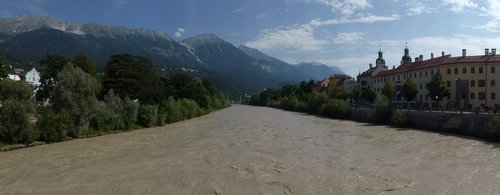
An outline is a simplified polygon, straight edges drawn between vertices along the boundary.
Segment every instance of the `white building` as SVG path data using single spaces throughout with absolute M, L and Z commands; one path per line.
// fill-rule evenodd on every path
M 21 80 L 19 76 L 14 74 L 8 74 L 8 78 L 15 81 L 20 81 Z
M 34 68 L 32 69 L 26 73 L 25 77 L 26 81 L 27 82 L 33 86 L 36 87 L 40 86 L 40 75 L 38 71 Z

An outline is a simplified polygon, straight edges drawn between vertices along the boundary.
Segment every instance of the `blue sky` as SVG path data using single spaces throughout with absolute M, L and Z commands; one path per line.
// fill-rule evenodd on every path
M 368 63 L 374 63 L 380 46 L 387 64 L 391 67 L 399 65 L 406 41 L 412 58 L 422 54 L 426 60 L 432 52 L 439 56 L 443 50 L 446 54 L 461 55 L 461 49 L 466 48 L 469 55 L 478 55 L 483 53 L 485 48 L 500 48 L 500 0 L 329 0 L 107 0 L 0 0 L 0 17 L 13 17 L 23 15 L 35 15 L 54 16 L 64 20 L 79 22 L 94 22 L 138 28 L 144 28 L 167 33 L 174 39 L 179 40 L 198 34 L 213 33 L 237 46 L 241 44 L 256 48 L 270 55 L 291 63 L 315 61 L 339 67 L 349 74 L 354 76 L 368 67 Z

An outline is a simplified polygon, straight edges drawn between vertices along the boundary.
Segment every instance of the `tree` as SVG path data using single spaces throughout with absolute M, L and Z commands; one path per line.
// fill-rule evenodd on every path
M 3 66 L 6 63 L 4 58 L 0 53 L 0 81 L 3 77 L 4 78 L 8 77 L 8 73 L 7 72 Z
M 41 66 L 46 68 L 42 69 L 40 81 L 41 84 L 36 94 L 36 99 L 41 102 L 43 102 L 50 99 L 51 94 L 53 89 L 54 89 L 57 76 L 61 71 L 68 63 L 66 59 L 60 55 L 52 54 L 47 54 L 46 58 L 40 61 Z
M 71 66 L 66 66 L 57 76 L 57 83 L 54 89 L 51 101 L 53 107 L 56 112 L 65 114 L 69 117 L 68 131 L 67 135 L 73 137 L 77 137 L 81 129 L 89 127 L 90 120 L 92 117 L 98 102 L 96 96 L 100 89 L 100 86 L 96 78 L 84 72 L 80 68 Z
M 408 102 L 413 101 L 413 100 L 418 92 L 417 89 L 416 84 L 414 83 L 409 79 L 407 79 L 403 85 L 401 89 L 401 93 L 404 98 L 405 96 L 405 98 Z
M 111 59 L 107 64 L 105 68 L 104 83 L 104 91 L 106 92 L 111 89 L 122 98 L 129 97 L 132 99 L 138 99 L 141 103 L 150 104 L 158 104 L 166 98 L 165 93 L 165 88 L 163 82 L 153 69 L 153 62 L 150 60 L 142 57 L 134 56 L 127 54 L 115 55 L 111 56 Z
M 385 83 L 384 87 L 382 89 L 382 94 L 390 100 L 391 100 L 394 95 L 395 95 L 395 91 L 392 83 L 390 80 L 387 80 Z
M 96 63 L 84 55 L 83 54 L 79 54 L 73 61 L 73 65 L 76 67 L 78 67 L 88 74 L 95 77 L 97 72 L 97 67 Z
M 445 97 L 450 97 L 450 92 L 448 88 L 447 88 L 445 84 L 446 84 L 442 79 L 442 75 L 438 71 L 433 77 L 430 82 L 426 84 L 426 88 L 429 92 L 427 95 L 438 102 L 442 100 Z
M 19 82 L 6 79 L 0 81 L 0 101 L 2 105 L 0 108 L 0 140 L 9 143 L 21 143 L 19 142 L 28 143 L 37 139 L 39 135 L 30 123 L 29 115 L 36 113 L 36 106 L 32 98 L 32 90 L 31 86 L 24 82 Z
M 359 101 L 360 97 L 361 99 L 362 91 L 360 85 L 355 85 L 352 89 L 350 94 L 352 95 L 350 96 L 354 99 L 352 100 Z
M 373 87 L 374 86 L 369 86 L 368 88 L 363 90 L 361 96 L 363 99 L 371 103 L 373 103 L 376 97 L 377 96 L 375 91 Z

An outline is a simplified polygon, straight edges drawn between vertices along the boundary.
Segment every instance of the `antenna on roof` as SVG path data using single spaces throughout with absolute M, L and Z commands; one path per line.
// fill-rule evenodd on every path
M 379 51 L 381 51 L 381 45 L 379 45 Z
M 405 44 L 406 49 L 408 44 L 406 41 Z

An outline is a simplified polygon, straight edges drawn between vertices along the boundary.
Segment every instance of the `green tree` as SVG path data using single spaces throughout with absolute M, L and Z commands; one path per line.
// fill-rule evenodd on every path
M 6 78 L 8 75 L 8 73 L 3 66 L 6 63 L 4 58 L 3 55 L 0 54 L 0 81 L 2 78 Z
M 375 99 L 377 96 L 375 91 L 373 87 L 374 86 L 369 86 L 368 88 L 363 90 L 361 96 L 363 99 L 371 103 L 373 103 Z
M 447 89 L 446 84 L 442 79 L 442 75 L 438 71 L 433 77 L 430 82 L 426 84 L 426 88 L 429 92 L 427 95 L 433 99 L 438 102 L 442 100 L 445 97 L 450 97 L 450 92 L 448 88 Z M 437 98 L 437 99 L 435 98 L 436 96 Z
M 408 101 L 408 103 L 412 101 L 416 96 L 417 92 L 418 94 L 417 88 L 415 83 L 414 83 L 409 79 L 407 79 L 401 88 L 401 93 L 404 98 Z
M 97 72 L 97 67 L 96 63 L 83 54 L 79 54 L 78 57 L 77 55 L 73 61 L 73 65 L 76 67 L 78 67 L 81 69 L 86 73 L 90 75 L 95 77 Z
M 382 94 L 390 100 L 391 100 L 394 95 L 395 95 L 395 91 L 392 83 L 390 80 L 387 80 L 385 83 L 384 87 L 382 89 Z
M 352 89 L 350 94 L 353 100 L 357 102 L 361 97 L 362 91 L 360 85 L 355 85 Z
M 40 82 L 41 84 L 36 94 L 36 100 L 43 102 L 50 99 L 52 91 L 55 86 L 57 76 L 68 63 L 68 61 L 63 57 L 59 55 L 53 54 L 47 54 L 46 58 L 40 61 L 40 65 L 45 68 L 41 71 L 41 75 Z
M 67 136 L 76 137 L 79 135 L 79 131 L 84 128 L 88 128 L 92 117 L 98 102 L 96 96 L 100 89 L 100 86 L 96 78 L 82 71 L 79 67 L 67 66 L 57 75 L 57 84 L 54 89 L 51 101 L 54 110 L 59 113 L 66 113 L 69 119 L 68 130 Z
M 111 89 L 122 98 L 129 97 L 132 99 L 138 99 L 141 103 L 150 104 L 159 104 L 166 98 L 164 85 L 161 79 L 153 69 L 153 62 L 150 60 L 142 57 L 134 56 L 127 54 L 115 55 L 111 56 L 111 59 L 107 64 L 105 68 L 104 83 L 104 91 L 106 92 Z
M 24 82 L 18 82 L 6 79 L 0 81 L 0 101 L 2 105 L 0 107 L 0 139 L 5 142 L 10 143 L 28 143 L 38 139 L 39 134 L 33 127 L 30 122 L 30 115 L 36 114 L 36 105 L 32 98 L 33 95 L 31 86 Z

